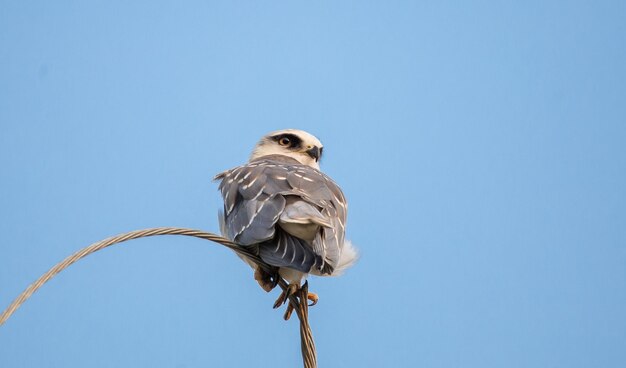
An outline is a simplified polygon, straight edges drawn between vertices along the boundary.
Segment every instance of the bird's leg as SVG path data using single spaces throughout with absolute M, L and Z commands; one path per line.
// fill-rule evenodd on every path
M 260 267 L 256 267 L 254 274 L 254 278 L 265 291 L 268 292 L 272 290 L 277 284 L 278 280 L 277 275 L 273 276 L 269 273 L 265 271 Z
M 287 301 L 286 299 L 287 305 L 285 313 L 283 317 L 285 321 L 289 320 L 294 310 L 294 306 L 291 302 L 291 301 L 287 299 Z M 291 295 L 298 293 L 299 295 L 307 286 L 306 282 L 302 287 L 298 287 Z M 300 295 L 299 302 L 300 304 L 302 301 Z M 291 286 L 295 284 L 291 284 L 290 283 L 290 288 Z
M 273 308 L 275 309 L 279 307 L 285 303 L 291 295 L 295 294 L 299 289 L 299 285 L 295 283 L 290 283 L 286 289 L 282 291 L 278 298 L 274 304 Z
M 312 306 L 318 303 L 319 297 L 314 293 L 308 292 L 308 281 L 305 281 L 305 284 L 296 291 L 301 295 L 297 296 L 299 297 L 299 303 L 307 302 L 302 298 L 306 296 L 306 299 L 311 301 L 312 303 L 307 306 Z M 293 312 L 294 308 L 293 304 L 287 301 L 287 307 L 284 316 L 284 320 L 289 320 Z M 294 284 L 290 284 L 290 286 Z

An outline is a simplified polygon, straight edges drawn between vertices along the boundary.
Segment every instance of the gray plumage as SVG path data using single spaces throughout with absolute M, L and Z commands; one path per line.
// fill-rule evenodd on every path
M 341 189 L 326 175 L 314 168 L 303 164 L 292 158 L 280 155 L 269 155 L 253 160 L 247 164 L 218 174 L 214 179 L 222 181 L 219 186 L 224 202 L 223 224 L 226 236 L 242 246 L 254 247 L 262 259 L 270 265 L 289 268 L 305 273 L 324 275 L 332 274 L 340 260 L 344 240 L 347 204 Z

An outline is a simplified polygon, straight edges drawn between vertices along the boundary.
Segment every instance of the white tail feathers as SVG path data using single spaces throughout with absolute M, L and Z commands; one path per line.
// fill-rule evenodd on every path
M 359 257 L 358 252 L 351 242 L 345 239 L 343 246 L 340 258 L 338 263 L 333 272 L 330 276 L 338 276 L 342 274 L 349 268 L 355 264 Z

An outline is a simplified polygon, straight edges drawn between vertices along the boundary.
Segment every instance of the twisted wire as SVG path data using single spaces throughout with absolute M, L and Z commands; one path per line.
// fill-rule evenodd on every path
M 199 230 L 170 227 L 160 227 L 133 231 L 114 236 L 92 244 L 76 252 L 54 266 L 24 290 L 3 312 L 0 316 L 0 326 L 2 326 L 15 311 L 44 284 L 72 264 L 90 254 L 115 244 L 139 238 L 162 235 L 179 235 L 193 237 L 211 241 L 222 245 L 249 259 L 264 270 L 269 272 L 273 268 L 247 248 L 239 246 L 233 242 L 221 236 Z M 308 312 L 307 297 L 308 287 L 306 283 L 299 292 L 289 297 L 289 302 L 294 308 L 300 321 L 301 348 L 304 368 L 310 368 L 317 367 L 315 346 L 310 326 L 308 322 Z M 288 287 L 287 281 L 279 277 L 278 285 L 285 291 Z

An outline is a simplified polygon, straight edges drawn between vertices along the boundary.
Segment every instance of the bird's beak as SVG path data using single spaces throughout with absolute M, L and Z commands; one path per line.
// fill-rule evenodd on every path
M 314 158 L 316 162 L 319 160 L 320 156 L 320 150 L 317 146 L 313 146 L 313 147 L 305 151 L 310 157 Z

